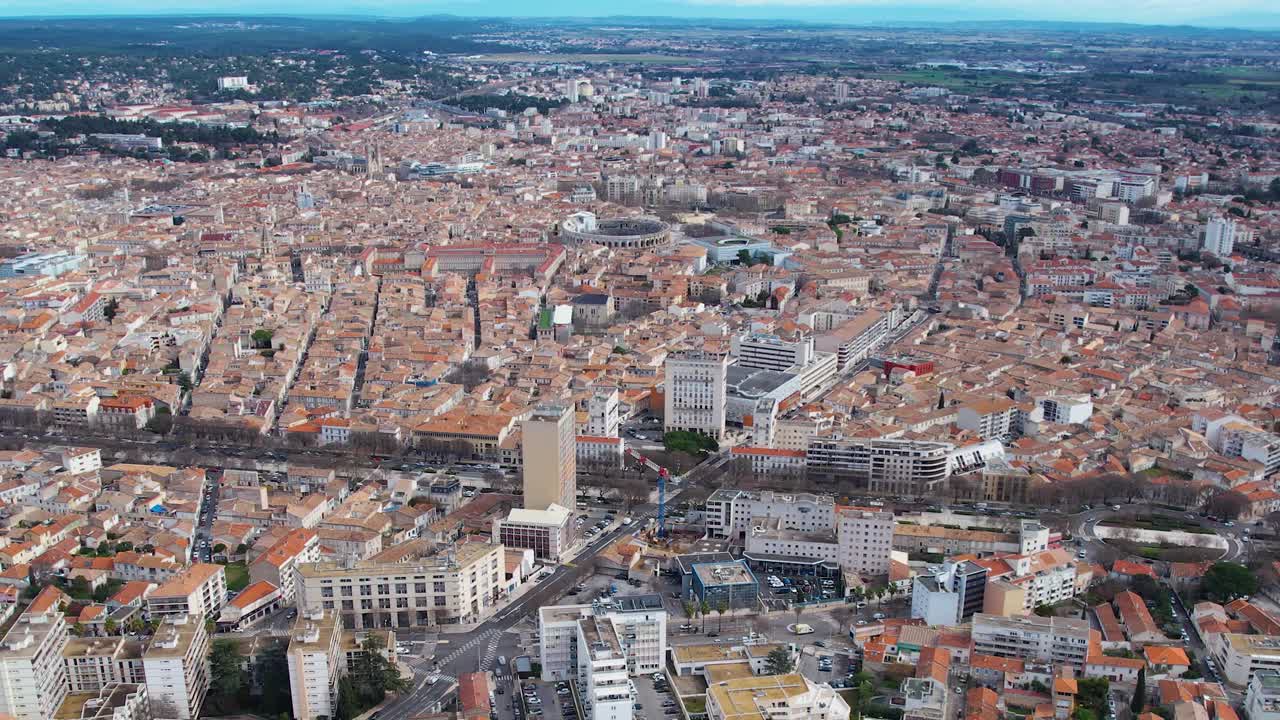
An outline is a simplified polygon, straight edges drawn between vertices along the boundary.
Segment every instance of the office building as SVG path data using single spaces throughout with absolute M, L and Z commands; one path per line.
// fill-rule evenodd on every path
M 25 612 L 18 617 L 5 635 L 0 647 L 0 713 L 21 720 L 46 720 L 52 718 L 68 693 L 68 687 L 63 656 L 69 638 L 68 627 L 61 612 L 54 606 L 45 610 Z
M 776 493 L 772 491 L 748 491 L 722 487 L 709 496 L 705 504 L 706 532 L 710 537 L 743 540 L 750 529 L 752 519 L 759 518 L 781 521 L 781 528 L 811 532 L 836 530 L 835 500 L 830 496 L 801 493 Z
M 337 612 L 331 610 L 309 613 L 299 617 L 293 629 L 287 652 L 287 661 L 294 718 L 336 717 L 338 682 L 346 668 L 339 617 Z
M 983 612 L 987 579 L 987 568 L 970 561 L 958 563 L 947 561 L 942 568 L 931 568 L 932 572 L 917 575 L 913 583 L 911 617 L 923 619 L 929 625 L 954 625 L 962 623 L 976 613 Z
M 910 496 L 929 496 L 941 492 L 950 474 L 950 457 L 953 447 L 950 443 L 901 439 L 831 436 L 810 438 L 806 457 L 807 469 L 822 476 L 852 478 L 869 491 Z
M 1038 662 L 1065 664 L 1081 668 L 1090 651 L 1091 629 L 1088 621 L 1074 618 L 1027 616 L 1004 617 L 980 613 L 973 615 L 972 628 L 973 652 L 1009 658 L 1016 658 Z
M 1235 632 L 1222 632 L 1208 636 L 1206 646 L 1209 654 L 1218 664 L 1221 679 L 1234 688 L 1243 688 L 1249 685 L 1258 674 L 1269 671 L 1280 672 L 1280 636 L 1267 634 L 1246 634 Z
M 769 371 L 794 375 L 798 378 L 801 396 L 806 399 L 813 397 L 827 388 L 838 372 L 838 356 L 834 353 L 816 351 L 813 336 L 805 336 L 792 340 L 785 340 L 774 335 L 753 333 L 733 337 L 730 355 L 735 359 L 734 367 Z M 764 444 L 757 440 L 757 444 Z
M 713 562 L 697 563 L 692 566 L 691 587 L 692 599 L 696 602 L 704 602 L 713 609 L 723 606 L 732 610 L 743 609 L 753 610 L 758 609 L 759 599 L 759 587 L 757 578 L 744 561 L 739 559 L 729 562 Z
M 664 667 L 666 651 L 666 615 L 661 598 L 657 595 L 617 596 L 604 602 L 587 605 L 550 606 L 539 609 L 540 660 L 543 681 L 575 680 L 585 713 L 584 720 L 631 720 L 633 699 L 628 676 L 660 672 Z
M 522 424 L 521 448 L 523 464 L 524 508 L 532 510 L 545 510 L 554 504 L 568 509 L 576 506 L 576 426 L 574 408 L 568 405 L 540 405 Z
M 572 545 L 573 531 L 573 512 L 557 504 L 553 504 L 545 510 L 512 509 L 506 518 L 495 519 L 493 536 L 505 547 L 512 548 L 532 549 L 538 559 L 557 563 L 562 555 Z
M 504 550 L 502 545 L 472 542 L 437 549 L 422 538 L 394 546 L 368 559 L 352 563 L 321 562 L 302 564 L 297 567 L 297 600 L 300 614 L 332 609 L 340 614 L 344 629 L 358 629 L 430 626 L 479 622 L 489 615 L 500 593 L 505 572 Z
M 0 279 L 22 277 L 39 276 L 56 277 L 77 270 L 88 257 L 81 255 L 77 255 L 65 250 L 57 251 L 29 253 L 0 261 Z
M 683 351 L 669 354 L 665 361 L 664 402 L 664 426 L 666 431 L 688 431 L 701 433 L 718 440 L 724 436 L 726 417 L 726 383 L 728 371 L 728 356 L 694 351 Z
M 815 352 L 813 338 L 808 336 L 795 340 L 784 340 L 774 335 L 752 333 L 745 335 L 739 335 L 732 338 L 731 354 L 736 360 L 737 365 L 744 367 L 772 370 L 780 372 L 790 371 L 793 367 L 806 365 L 813 360 Z
M 850 705 L 828 684 L 817 685 L 797 672 L 784 675 L 769 675 L 729 679 L 714 684 L 707 691 L 706 709 L 708 720 L 845 720 L 850 717 Z
M 209 688 L 210 678 L 208 660 L 210 645 L 203 617 L 198 615 L 182 616 L 167 616 L 156 630 L 143 656 L 143 668 L 153 717 L 177 720 L 193 720 L 198 717 Z

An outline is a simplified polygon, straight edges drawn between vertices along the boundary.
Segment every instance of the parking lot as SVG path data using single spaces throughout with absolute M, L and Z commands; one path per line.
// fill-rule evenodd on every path
M 814 646 L 806 649 L 802 652 L 798 668 L 800 673 L 811 680 L 818 683 L 833 683 L 841 681 L 851 673 L 849 658 L 846 653 Z
M 499 706 L 505 707 L 507 712 L 516 720 L 526 717 L 538 720 L 578 720 L 578 715 L 571 694 L 567 691 L 568 683 L 551 683 L 534 680 L 521 681 L 519 690 L 513 688 L 510 694 L 497 698 Z M 509 697 L 508 703 L 501 701 Z
M 754 572 L 758 579 L 760 596 L 770 610 L 784 610 L 793 602 L 831 601 L 842 597 L 842 584 L 839 578 L 822 578 L 811 575 L 800 575 L 760 570 Z
M 655 682 L 651 676 L 638 676 L 633 680 L 636 688 L 636 697 L 633 715 L 635 720 L 669 720 L 680 716 L 679 706 L 667 683 L 664 675 L 662 680 Z

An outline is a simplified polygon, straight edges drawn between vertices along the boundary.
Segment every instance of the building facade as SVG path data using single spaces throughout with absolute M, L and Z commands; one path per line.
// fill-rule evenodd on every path
M 666 358 L 664 369 L 664 427 L 666 431 L 688 431 L 702 433 L 718 440 L 723 437 L 725 429 L 728 356 L 708 353 L 687 351 L 673 353 Z
M 544 510 L 554 504 L 566 508 L 574 507 L 576 500 L 576 427 L 574 409 L 567 405 L 544 405 L 538 407 L 522 424 L 522 448 L 524 501 L 525 509 Z
M 300 614 L 329 609 L 338 612 L 344 627 L 350 629 L 366 629 L 464 624 L 481 621 L 491 613 L 502 586 L 505 569 L 504 551 L 502 545 L 482 543 L 464 543 L 441 552 L 427 552 L 423 541 L 412 541 L 416 549 L 398 550 L 399 555 L 393 559 L 386 557 L 394 548 L 367 560 L 345 564 L 321 562 L 298 565 L 297 573 L 297 601 Z

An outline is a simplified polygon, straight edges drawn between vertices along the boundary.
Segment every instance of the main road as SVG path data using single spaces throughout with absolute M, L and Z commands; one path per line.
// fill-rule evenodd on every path
M 1227 561 L 1236 561 L 1247 552 L 1247 534 L 1233 523 L 1229 525 L 1199 516 L 1192 512 L 1181 512 L 1153 506 L 1148 503 L 1134 503 L 1097 507 L 1070 516 L 1070 528 L 1073 536 L 1081 539 L 1087 552 L 1106 545 L 1096 534 L 1096 527 L 1102 521 L 1126 511 L 1137 511 L 1167 516 L 1173 518 L 1184 518 L 1212 531 L 1226 542 L 1227 547 L 1220 559 Z

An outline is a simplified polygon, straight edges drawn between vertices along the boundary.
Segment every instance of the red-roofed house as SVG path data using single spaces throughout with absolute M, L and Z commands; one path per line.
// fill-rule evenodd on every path
M 279 588 L 267 581 L 252 582 L 223 607 L 216 624 L 220 631 L 234 631 L 246 628 L 278 610 L 281 606 L 283 598 Z

